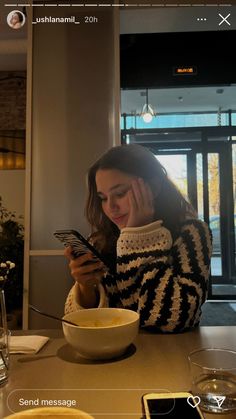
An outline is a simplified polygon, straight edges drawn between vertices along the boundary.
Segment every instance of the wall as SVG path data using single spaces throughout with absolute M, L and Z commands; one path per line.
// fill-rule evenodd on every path
M 25 131 L 26 121 L 26 71 L 0 71 L 0 148 L 14 150 L 18 150 L 24 154 L 24 139 L 21 134 Z M 7 208 L 10 212 L 15 212 L 17 219 L 20 215 L 24 216 L 24 170 L 9 170 L 17 167 L 24 168 L 24 155 L 13 153 L 0 153 L 0 195 L 3 200 L 3 206 Z M 19 220 L 23 223 L 23 219 Z M 3 169 L 10 169 L 8 170 L 1 170 Z
M 21 130 L 25 129 L 26 111 L 26 72 L 24 71 L 15 72 L 9 71 L 1 71 L 0 74 L 0 130 Z
M 115 12 L 111 9 L 107 11 L 89 11 L 86 7 L 86 14 L 91 13 L 97 17 L 99 23 L 92 25 L 82 24 L 78 26 L 71 24 L 48 25 L 38 24 L 33 26 L 32 85 L 32 136 L 31 145 L 32 149 L 31 174 L 31 185 L 27 193 L 31 191 L 30 206 L 30 230 L 27 234 L 29 238 L 29 291 L 27 287 L 27 278 L 25 278 L 25 326 L 27 322 L 27 301 L 42 309 L 62 316 L 66 295 L 73 282 L 69 275 L 67 265 L 61 249 L 61 245 L 53 236 L 54 229 L 74 227 L 86 235 L 89 231 L 84 216 L 84 208 L 86 189 L 85 177 L 88 167 L 107 149 L 119 141 L 120 136 L 117 128 L 119 93 L 117 54 L 119 37 L 114 36 L 116 25 Z M 29 328 L 60 327 L 59 323 L 50 322 L 34 313 L 30 313 Z M 34 19 L 45 16 L 45 11 L 41 8 L 34 9 Z M 65 16 L 65 10 L 50 10 L 51 16 Z M 83 22 L 85 12 L 76 16 Z
M 125 89 L 140 89 L 148 86 L 154 88 L 184 87 L 211 86 L 235 84 L 236 78 L 236 66 L 233 61 L 232 49 L 231 44 L 236 35 L 232 29 L 236 27 L 236 21 L 230 13 L 230 26 L 225 23 L 219 24 L 228 9 L 224 9 L 223 15 L 219 13 L 219 9 L 214 7 L 181 7 L 165 8 L 134 10 L 127 9 L 121 11 L 121 87 Z M 177 74 L 173 70 L 179 66 L 193 66 L 195 73 L 191 75 Z M 213 45 L 225 45 L 221 50 L 221 61 L 219 55 Z M 186 48 L 187 39 L 192 48 Z M 202 15 L 205 20 L 199 20 Z
M 0 153 L 0 195 L 3 199 L 3 205 L 11 211 L 16 211 L 17 216 L 24 215 L 24 170 L 3 170 L 1 169 L 24 168 L 24 141 L 23 134 L 26 124 L 26 71 L 0 71 L 0 148 L 14 150 L 18 150 L 23 154 L 9 153 Z
M 19 217 L 24 215 L 24 207 L 25 185 L 24 183 L 25 179 L 25 170 L 0 170 L 0 195 L 3 201 L 3 206 L 8 210 L 15 213 L 17 220 Z M 24 220 L 20 217 L 20 222 L 24 225 Z

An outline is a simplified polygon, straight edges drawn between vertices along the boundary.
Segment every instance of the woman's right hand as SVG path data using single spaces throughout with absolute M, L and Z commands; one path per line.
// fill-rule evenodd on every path
M 73 257 L 73 252 L 71 247 L 67 247 L 64 253 L 69 261 L 69 266 L 71 274 L 77 284 L 79 293 L 78 298 L 82 306 L 86 308 L 94 307 L 96 304 L 97 295 L 96 294 L 96 286 L 100 283 L 104 273 L 105 272 L 104 265 L 101 261 L 94 261 L 93 254 L 89 252 L 76 258 Z
M 80 256 L 76 258 L 73 257 L 73 252 L 71 247 L 67 247 L 64 252 L 69 261 L 69 266 L 71 274 L 75 281 L 81 285 L 84 286 L 98 285 L 103 277 L 104 271 L 104 264 L 100 261 L 95 261 L 93 254 L 89 252 Z

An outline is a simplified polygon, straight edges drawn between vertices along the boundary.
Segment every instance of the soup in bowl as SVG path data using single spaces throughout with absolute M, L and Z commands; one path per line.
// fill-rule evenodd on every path
M 80 310 L 66 315 L 63 318 L 77 324 L 78 326 L 71 325 L 66 323 L 62 323 L 65 338 L 70 345 L 82 356 L 89 359 L 109 359 L 121 356 L 135 339 L 138 333 L 139 327 L 139 314 L 132 310 L 115 308 L 93 308 L 91 309 Z

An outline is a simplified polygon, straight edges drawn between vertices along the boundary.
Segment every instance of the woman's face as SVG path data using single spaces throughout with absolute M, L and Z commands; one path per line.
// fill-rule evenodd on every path
M 13 26 L 18 23 L 19 23 L 19 17 L 16 13 L 12 15 L 11 19 L 11 23 Z
M 97 193 L 100 199 L 102 204 L 102 208 L 106 216 L 120 229 L 125 227 L 127 223 L 129 217 L 130 207 L 128 198 L 127 193 L 131 187 L 131 181 L 136 177 L 117 170 L 109 169 L 99 169 L 96 174 L 96 179 Z

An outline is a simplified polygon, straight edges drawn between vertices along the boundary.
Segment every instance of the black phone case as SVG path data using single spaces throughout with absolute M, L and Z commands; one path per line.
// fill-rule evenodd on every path
M 80 233 L 75 230 L 58 230 L 53 233 L 55 237 L 63 243 L 65 247 L 70 246 L 72 247 L 73 251 L 73 255 L 75 258 L 80 256 L 88 252 L 89 250 L 94 256 L 94 261 L 96 261 L 101 260 L 111 273 L 112 269 L 112 268 L 109 262 L 83 237 Z

